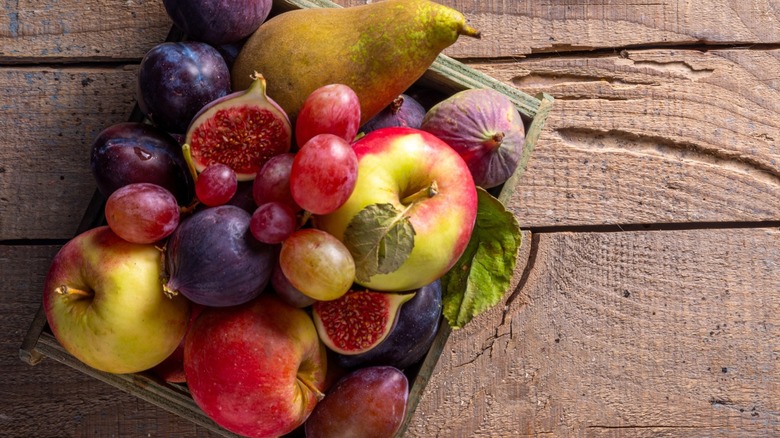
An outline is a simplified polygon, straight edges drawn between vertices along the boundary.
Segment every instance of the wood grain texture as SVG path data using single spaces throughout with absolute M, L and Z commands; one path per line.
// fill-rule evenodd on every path
M 778 436 L 780 430 L 780 297 L 776 292 L 780 279 L 780 233 L 777 229 L 759 228 L 747 230 L 704 230 L 656 232 L 537 234 L 527 283 L 505 310 L 499 307 L 477 319 L 460 331 L 454 331 L 420 403 L 408 436 L 430 437 L 525 436 L 658 436 L 695 437 Z
M 462 11 L 471 25 L 482 31 L 482 40 L 462 39 L 444 52 L 451 56 L 477 58 L 521 57 L 538 53 L 551 53 L 560 54 L 565 52 L 637 46 L 775 44 L 780 43 L 780 7 L 775 0 L 679 0 L 647 1 L 625 0 L 602 1 L 563 0 L 519 1 L 440 0 L 441 3 Z M 365 4 L 366 0 L 333 0 L 343 6 Z
M 718 50 L 708 51 L 660 49 L 654 50 L 627 50 L 605 56 L 554 56 L 516 62 L 472 64 L 476 68 L 532 94 L 543 90 L 555 97 L 554 107 L 524 177 L 524 186 L 509 204 L 526 226 L 592 225 L 611 224 L 752 221 L 777 221 L 780 217 L 780 82 L 774 72 L 780 70 L 780 50 Z
M 5 285 L 0 292 L 0 362 L 0 435 L 6 437 L 102 437 L 115 436 L 138 437 L 208 437 L 213 435 L 187 421 L 77 371 L 48 359 L 33 367 L 19 360 L 19 346 L 40 303 L 43 283 L 50 261 L 59 247 L 45 245 L 29 245 L 0 246 L 0 275 Z
M 163 41 L 171 27 L 171 22 L 166 14 L 161 0 L 9 0 L 4 3 L 4 13 L 0 14 L 0 63 L 39 63 L 60 62 L 140 60 L 149 48 Z
M 0 68 L 0 149 L 0 240 L 23 239 L 69 238 L 73 235 L 95 188 L 95 184 L 89 166 L 89 154 L 92 142 L 100 131 L 111 124 L 127 120 L 134 104 L 136 66 L 112 68 Z

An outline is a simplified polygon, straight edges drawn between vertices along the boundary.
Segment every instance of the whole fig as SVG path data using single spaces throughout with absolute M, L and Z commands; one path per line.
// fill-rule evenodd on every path
M 399 126 L 419 129 L 426 113 L 425 109 L 419 102 L 409 95 L 401 94 L 393 100 L 393 102 L 372 118 L 361 127 L 360 131 L 365 134 L 378 129 L 386 127 L 394 127 Z
M 274 251 L 272 246 L 260 243 L 252 237 L 249 229 L 250 215 L 244 210 L 234 205 L 224 205 L 198 211 L 181 223 L 167 243 L 165 260 L 168 279 L 164 289 L 169 293 L 180 293 L 195 303 L 207 306 L 220 307 L 242 304 L 256 297 L 268 285 L 274 264 Z
M 493 89 L 469 89 L 457 93 L 435 105 L 426 114 L 420 129 L 435 135 L 455 149 L 467 163 L 476 185 L 488 189 L 502 184 L 514 173 L 523 150 L 525 142 L 525 130 L 522 118 L 514 105 L 507 96 Z

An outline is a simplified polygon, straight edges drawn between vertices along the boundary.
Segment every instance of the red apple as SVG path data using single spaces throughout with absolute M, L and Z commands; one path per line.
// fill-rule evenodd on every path
M 360 274 L 362 263 L 374 263 L 376 258 L 354 253 L 354 248 L 376 243 L 363 239 L 352 246 L 346 242 L 350 239 L 348 228 L 355 217 L 371 206 L 384 206 L 383 214 L 393 215 L 392 211 L 399 213 L 397 219 L 407 220 L 413 229 L 413 247 L 399 267 L 373 273 L 366 280 L 358 275 L 357 282 L 372 290 L 397 291 L 417 289 L 436 280 L 449 270 L 464 252 L 475 223 L 477 208 L 476 188 L 467 164 L 451 147 L 433 135 L 417 129 L 402 127 L 392 127 L 373 131 L 353 144 L 358 160 L 358 180 L 350 198 L 335 212 L 314 218 L 316 226 L 342 240 L 353 253 Z M 392 239 L 384 243 L 382 254 L 396 253 Z M 364 223 L 360 231 L 371 230 L 371 223 Z M 393 206 L 389 214 L 387 206 Z
M 249 437 L 276 437 L 293 431 L 307 419 L 324 391 L 327 367 L 326 349 L 321 345 L 314 324 L 306 311 L 287 305 L 274 295 L 264 294 L 254 300 L 240 306 L 221 308 L 205 308 L 196 320 L 186 338 L 184 363 L 187 382 L 194 401 L 215 422 L 229 431 Z
M 151 244 L 130 243 L 120 238 L 105 225 L 82 233 L 67 242 L 54 257 L 45 281 L 43 297 L 43 307 L 54 336 L 67 351 L 85 364 L 102 371 L 113 373 L 132 373 L 146 370 L 160 363 L 173 352 L 184 336 L 189 318 L 189 301 L 180 296 L 169 298 L 163 291 L 161 277 L 161 251 Z

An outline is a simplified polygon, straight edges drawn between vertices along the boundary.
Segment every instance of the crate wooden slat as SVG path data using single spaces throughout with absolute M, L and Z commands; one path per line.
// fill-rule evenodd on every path
M 48 328 L 42 306 L 38 311 L 27 332 L 20 349 L 20 359 L 33 366 L 45 358 L 50 358 L 142 399 L 225 437 L 238 436 L 220 427 L 204 414 L 193 401 L 185 385 L 169 384 L 142 373 L 121 375 L 102 372 L 87 366 L 68 353 L 55 339 Z M 444 55 L 439 55 L 429 69 L 415 85 L 445 95 L 471 88 L 490 88 L 498 90 L 510 98 L 526 122 L 526 142 L 520 162 L 513 176 L 495 193 L 503 201 L 509 199 L 514 191 L 518 189 L 521 178 L 552 105 L 553 97 L 543 93 L 532 96 Z M 398 434 L 402 436 L 409 424 L 421 395 L 447 342 L 450 332 L 447 323 L 443 321 L 431 348 L 423 360 L 409 372 L 411 386 L 405 422 Z M 104 197 L 96 191 L 75 234 L 102 224 Z M 273 13 L 281 13 L 289 10 L 305 8 L 341 7 L 327 0 L 275 0 Z M 136 107 L 128 120 L 139 121 L 144 118 Z M 178 40 L 183 36 L 173 28 L 167 40 Z

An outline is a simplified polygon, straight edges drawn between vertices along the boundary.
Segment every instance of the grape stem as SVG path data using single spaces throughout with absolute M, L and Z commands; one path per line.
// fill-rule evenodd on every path
M 438 194 L 438 186 L 436 181 L 434 180 L 430 185 L 412 194 L 401 199 L 401 203 L 406 206 L 425 199 L 431 198 Z
M 87 297 L 91 297 L 94 295 L 92 292 L 70 287 L 66 285 L 61 285 L 55 289 L 56 293 L 61 295 L 76 296 Z

